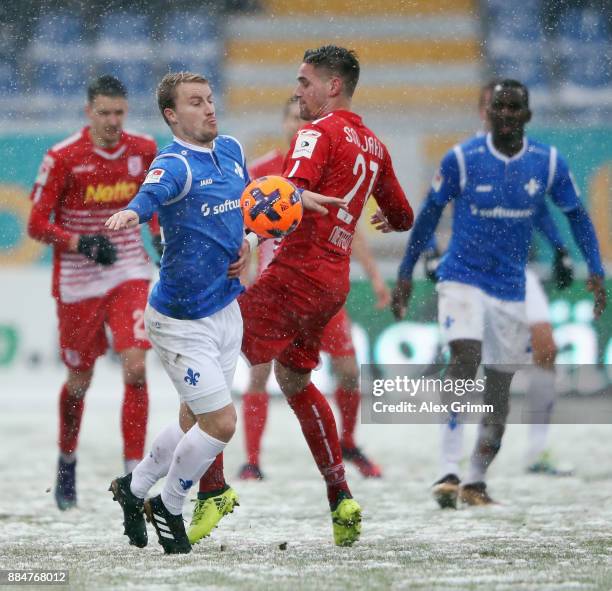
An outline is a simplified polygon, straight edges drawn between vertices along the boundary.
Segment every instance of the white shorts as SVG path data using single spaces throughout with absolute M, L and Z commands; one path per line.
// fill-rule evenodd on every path
M 486 366 L 493 366 L 500 371 L 512 372 L 516 370 L 515 365 L 528 363 L 530 359 L 529 344 L 529 334 L 524 301 L 506 301 L 491 296 L 475 286 L 451 281 L 442 281 L 437 284 L 438 300 L 438 320 L 443 341 L 447 344 L 453 341 L 465 339 L 476 340 L 482 342 L 482 363 Z
M 145 324 L 148 337 L 179 394 L 181 401 L 186 403 L 195 415 L 216 411 L 231 404 L 231 387 L 242 343 L 243 324 L 239 304 L 235 301 L 209 317 L 195 320 L 179 320 L 163 315 L 149 305 L 145 311 Z
M 535 324 L 544 323 L 549 324 L 550 322 L 548 299 L 538 276 L 531 269 L 526 269 L 526 312 L 528 325 L 531 326 Z

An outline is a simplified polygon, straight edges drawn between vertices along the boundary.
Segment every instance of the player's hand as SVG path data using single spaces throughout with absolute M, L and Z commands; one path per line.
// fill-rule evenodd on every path
M 598 275 L 590 275 L 587 281 L 587 290 L 593 293 L 594 297 L 594 309 L 593 311 L 595 319 L 599 319 L 606 307 L 607 303 L 607 296 L 606 289 L 603 277 Z
M 112 215 L 105 223 L 106 227 L 112 230 L 118 230 L 135 227 L 139 225 L 139 216 L 134 210 L 122 210 Z
M 106 266 L 112 265 L 117 259 L 116 249 L 112 242 L 104 235 L 96 234 L 98 235 L 81 235 L 78 242 L 77 251 L 97 263 Z
M 574 271 L 571 258 L 566 250 L 561 248 L 556 250 L 553 266 L 553 276 L 557 289 L 562 290 L 568 288 L 573 283 L 574 277 Z
M 238 254 L 239 258 L 234 262 L 229 265 L 228 270 L 228 278 L 240 278 L 241 274 L 245 271 L 248 265 L 250 258 L 250 245 L 248 241 L 244 240 Z
M 372 215 L 370 219 L 370 223 L 374 226 L 376 230 L 380 231 L 383 233 L 390 233 L 396 231 L 389 223 L 384 215 L 380 209 L 376 209 L 378 210 Z
M 338 207 L 341 209 L 348 210 L 348 204 L 344 198 L 325 196 L 308 190 L 304 190 L 301 195 L 303 205 L 304 209 L 313 211 L 325 215 L 329 212 L 325 205 Z
M 408 302 L 411 296 L 412 290 L 412 279 L 398 279 L 398 280 L 391 294 L 391 310 L 396 320 L 402 320 L 406 314 L 408 306 Z
M 375 306 L 376 309 L 383 309 L 387 307 L 391 302 L 391 293 L 385 282 L 381 280 L 377 280 L 372 282 L 372 287 L 377 300 Z
M 152 245 L 158 256 L 156 263 L 158 267 L 160 266 L 161 258 L 163 254 L 164 247 L 162 243 L 162 239 L 160 234 L 153 234 L 151 238 Z

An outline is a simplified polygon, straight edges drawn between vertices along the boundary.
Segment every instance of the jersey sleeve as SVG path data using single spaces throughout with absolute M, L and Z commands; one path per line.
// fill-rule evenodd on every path
M 558 155 L 555 148 L 551 148 L 551 158 L 550 169 L 552 173 L 552 181 L 549 186 L 548 191 L 554 203 L 564 212 L 568 212 L 581 206 L 580 192 L 570 171 L 567 163 L 564 158 Z
M 315 191 L 321 179 L 326 164 L 329 160 L 331 147 L 331 139 L 328 132 L 311 125 L 308 125 L 298 131 L 292 141 L 284 163 L 282 176 L 289 179 L 301 188 Z
M 385 157 L 376 183 L 373 190 L 373 195 L 376 201 L 389 223 L 395 230 L 404 231 L 410 229 L 414 220 L 414 216 L 413 211 L 403 190 L 395 174 L 390 155 L 385 150 Z
M 66 167 L 61 157 L 49 151 L 43 158 L 31 194 L 32 207 L 28 223 L 28 233 L 31 238 L 64 249 L 68 248 L 72 233 L 68 231 L 51 221 L 51 216 L 58 204 L 67 181 Z
M 179 200 L 187 194 L 191 188 L 192 180 L 192 174 L 188 162 L 184 157 L 177 154 L 163 154 L 154 160 L 138 193 L 125 208 L 135 211 L 139 216 L 140 223 L 149 221 L 155 212 L 161 207 Z
M 459 146 L 446 154 L 442 160 L 438 169 L 434 174 L 431 184 L 431 188 L 428 197 L 438 205 L 444 205 L 460 195 L 461 191 L 460 172 L 459 163 L 456 151 L 460 151 Z

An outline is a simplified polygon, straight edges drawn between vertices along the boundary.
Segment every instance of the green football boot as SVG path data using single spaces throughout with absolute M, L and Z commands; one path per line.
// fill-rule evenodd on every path
M 351 546 L 359 539 L 361 531 L 362 510 L 359 504 L 353 498 L 343 498 L 332 512 L 332 520 L 334 541 L 337 546 Z
M 187 534 L 191 544 L 197 543 L 202 539 L 210 535 L 213 529 L 217 527 L 222 517 L 233 512 L 235 507 L 239 506 L 237 494 L 233 488 L 229 487 L 225 490 L 215 496 L 211 496 L 205 499 L 197 499 L 192 518 Z

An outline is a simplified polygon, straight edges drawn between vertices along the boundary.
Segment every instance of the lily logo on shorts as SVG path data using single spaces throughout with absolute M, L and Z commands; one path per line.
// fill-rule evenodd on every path
M 187 369 L 187 374 L 184 378 L 184 381 L 188 384 L 193 386 L 197 385 L 197 383 L 200 377 L 200 373 L 196 372 L 195 372 L 190 368 Z
M 179 482 L 182 489 L 186 491 L 187 491 L 191 488 L 193 484 L 193 480 L 184 480 L 180 478 L 179 477 Z

